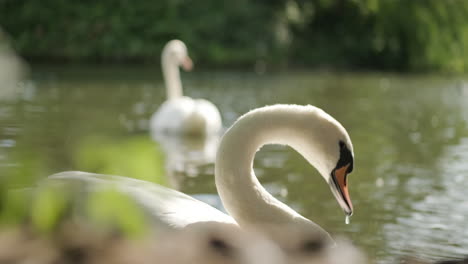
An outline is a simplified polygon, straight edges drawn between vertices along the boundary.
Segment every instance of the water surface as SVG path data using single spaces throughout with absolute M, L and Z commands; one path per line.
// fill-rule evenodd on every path
M 331 232 L 349 237 L 368 254 L 375 263 L 395 263 L 403 255 L 412 255 L 432 259 L 468 255 L 468 199 L 466 195 L 468 186 L 468 82 L 458 78 L 423 76 L 406 76 L 375 74 L 344 74 L 317 72 L 291 72 L 259 75 L 245 72 L 197 72 L 183 74 L 185 93 L 190 96 L 207 98 L 218 106 L 222 114 L 225 126 L 231 125 L 238 116 L 256 107 L 279 103 L 312 104 L 322 108 L 346 126 L 354 144 L 356 162 L 354 171 L 350 176 L 350 192 L 356 209 L 350 224 L 345 226 L 344 216 L 325 183 L 314 169 L 295 151 L 283 146 L 267 146 L 256 155 L 255 172 L 270 192 Z M 17 92 L 17 100 L 3 101 L 0 105 L 0 163 L 2 174 L 14 177 L 18 187 L 27 182 L 24 178 L 33 179 L 66 170 L 82 170 L 131 176 L 156 181 L 192 194 L 215 194 L 212 158 L 192 160 L 169 153 L 172 145 L 158 145 L 152 141 L 147 128 L 147 121 L 164 99 L 164 87 L 158 70 L 150 68 L 68 67 L 63 69 L 34 66 L 31 80 L 24 82 Z M 200 150 L 199 142 L 184 142 L 188 149 Z M 196 151 L 191 156 L 200 157 Z

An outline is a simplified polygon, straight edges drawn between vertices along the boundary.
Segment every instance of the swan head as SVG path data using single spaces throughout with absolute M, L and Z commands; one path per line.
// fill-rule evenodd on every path
M 264 223 L 289 223 L 317 230 L 318 226 L 269 194 L 260 184 L 252 168 L 256 152 L 263 146 L 267 144 L 273 144 L 288 145 L 297 151 L 316 169 L 329 185 L 333 194 L 344 212 L 349 216 L 353 214 L 353 208 L 348 190 L 348 174 L 353 170 L 354 164 L 353 147 L 349 136 L 345 129 L 339 122 L 319 108 L 309 105 L 305 106 L 295 105 L 272 105 L 253 110 L 242 116 L 226 131 L 219 146 L 215 165 L 216 186 L 226 209 L 241 226 L 252 224 L 257 225 Z M 320 229 L 322 233 L 327 233 Z
M 277 143 L 290 146 L 300 153 L 311 165 L 317 169 L 320 174 L 330 186 L 332 192 L 345 214 L 349 217 L 353 212 L 353 208 L 348 189 L 348 174 L 352 172 L 354 165 L 354 161 L 353 146 L 350 138 L 345 128 L 335 119 L 320 108 L 310 105 L 303 106 L 297 105 L 274 105 L 257 109 L 246 115 L 245 118 L 250 120 L 249 125 L 252 127 L 258 125 L 266 128 L 266 132 L 262 133 L 262 138 L 258 141 L 270 143 Z
M 301 137 L 303 140 L 294 146 L 309 162 L 310 164 L 314 166 L 329 185 L 333 194 L 341 207 L 347 216 L 351 216 L 353 212 L 353 208 L 348 189 L 348 175 L 353 171 L 354 163 L 354 159 L 353 146 L 350 138 L 345 128 L 334 118 L 319 108 L 309 105 L 303 108 L 305 118 Z
M 172 40 L 167 43 L 163 49 L 162 58 L 163 63 L 172 63 L 183 68 L 184 70 L 189 71 L 193 68 L 193 63 L 190 57 L 189 57 L 187 48 L 183 41 L 177 40 Z

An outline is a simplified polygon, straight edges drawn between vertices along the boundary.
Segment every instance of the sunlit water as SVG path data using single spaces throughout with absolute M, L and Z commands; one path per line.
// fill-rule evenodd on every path
M 401 256 L 412 255 L 430 259 L 468 255 L 468 85 L 462 79 L 420 76 L 415 77 L 375 74 L 283 73 L 259 75 L 235 72 L 194 72 L 183 75 L 185 93 L 190 96 L 207 98 L 218 106 L 222 114 L 225 126 L 231 125 L 238 116 L 253 108 L 276 103 L 312 104 L 320 107 L 332 115 L 346 127 L 353 141 L 356 161 L 354 172 L 350 176 L 350 190 L 355 209 L 350 225 L 345 224 L 345 216 L 331 194 L 327 185 L 299 154 L 288 148 L 279 146 L 267 146 L 258 153 L 255 162 L 255 170 L 261 181 L 271 193 L 333 233 L 348 236 L 369 255 L 374 263 L 397 263 Z M 80 170 L 111 173 L 154 180 L 216 203 L 215 189 L 213 174 L 213 146 L 195 141 L 154 143 L 147 129 L 147 121 L 165 97 L 160 75 L 155 68 L 97 68 L 71 67 L 60 70 L 56 68 L 33 67 L 32 80 L 22 83 L 17 92 L 17 100 L 0 103 L 0 163 L 2 174 L 16 178 L 16 185 L 24 184 L 20 176 L 34 179 L 65 170 Z M 183 153 L 174 151 L 183 148 Z

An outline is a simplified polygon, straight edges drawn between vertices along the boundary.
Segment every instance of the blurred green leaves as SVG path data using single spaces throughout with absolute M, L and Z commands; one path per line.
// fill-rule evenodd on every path
M 24 223 L 28 216 L 30 209 L 30 195 L 32 195 L 29 189 L 19 190 L 8 190 L 7 186 L 1 186 L 5 188 L 0 189 L 0 201 L 2 206 L 0 208 L 0 226 L 6 226 Z
M 47 164 L 30 155 L 18 156 L 28 170 L 18 170 L 17 173 L 24 173 L 23 177 L 17 174 L 4 180 L 0 190 L 0 225 L 8 225 L 27 224 L 32 228 L 44 234 L 52 232 L 63 222 L 78 217 L 109 231 L 116 231 L 129 236 L 136 236 L 143 235 L 146 228 L 145 216 L 134 200 L 110 186 L 104 189 L 88 191 L 89 186 L 84 186 L 78 182 L 42 181 L 37 182 L 37 168 L 43 168 L 47 171 Z M 74 165 L 77 169 L 99 173 L 128 176 L 162 184 L 165 184 L 163 160 L 163 155 L 147 135 L 128 137 L 106 138 L 95 136 L 85 137 L 76 142 L 75 152 L 71 155 Z M 31 188 L 17 188 L 22 186 L 34 186 Z M 28 164 L 33 161 L 34 166 Z
M 243 0 L 235 1 L 200 0 L 127 1 L 129 0 L 82 2 L 67 2 L 59 0 L 30 1 L 4 0 L 0 2 L 0 10 L 9 10 L 0 16 L 0 24 L 12 36 L 15 48 L 27 58 L 45 60 L 90 61 L 135 61 L 157 63 L 163 45 L 170 39 L 179 38 L 187 43 L 191 55 L 198 65 L 225 66 L 253 65 L 260 60 L 271 64 L 282 65 L 289 63 L 295 65 L 371 68 L 403 71 L 418 70 L 433 70 L 457 72 L 466 72 L 468 58 L 468 3 L 462 0 L 439 0 L 417 1 L 393 0 L 284 0 L 262 1 Z
M 93 225 L 109 232 L 117 232 L 126 236 L 135 237 L 143 235 L 147 227 L 145 220 L 145 216 L 137 203 L 125 194 L 117 191 L 113 186 L 109 186 L 91 191 L 85 191 L 84 185 L 80 185 L 73 181 L 65 182 L 60 182 L 60 180 L 52 180 L 50 181 L 42 182 L 33 188 L 20 189 L 16 190 L 8 190 L 4 198 L 4 206 L 0 212 L 0 226 L 7 226 L 22 225 L 26 224 L 29 228 L 42 234 L 48 234 L 55 231 L 63 224 L 69 221 L 83 221 L 89 225 Z M 91 185 L 85 188 L 93 188 Z
M 164 185 L 166 181 L 164 175 L 163 153 L 159 149 L 157 145 L 146 135 L 137 137 L 125 138 L 118 140 L 111 140 L 107 138 L 99 137 L 93 137 L 85 138 L 76 145 L 76 152 L 73 156 L 74 162 L 77 168 L 81 170 L 97 173 L 126 176 L 157 183 Z
M 227 64 L 248 63 L 258 58 L 257 52 L 260 46 L 266 48 L 271 54 L 276 48 L 272 29 L 274 23 L 276 6 L 282 1 L 261 2 L 248 0 L 230 1 L 205 0 L 201 2 L 192 0 L 174 1 L 130 1 L 126 0 L 85 2 L 66 2 L 59 0 L 46 0 L 40 3 L 32 1 L 24 1 L 20 4 L 15 0 L 2 0 L 0 4 L 0 10 L 10 10 L 1 16 L 0 23 L 13 37 L 15 46 L 19 52 L 27 57 L 47 59 L 106 61 L 121 61 L 134 60 L 154 62 L 158 59 L 163 46 L 170 39 L 179 38 L 187 42 L 191 53 L 198 63 L 223 63 Z
M 68 193 L 67 191 L 58 189 L 57 186 L 51 185 L 37 191 L 31 189 L 30 191 L 35 191 L 34 198 L 32 201 L 31 212 L 31 221 L 34 227 L 39 231 L 44 233 L 50 231 L 58 224 L 60 220 L 64 215 L 67 206 L 70 206 L 70 199 L 71 198 L 67 197 Z
M 294 47 L 295 58 L 306 64 L 343 66 L 348 67 L 357 67 L 403 71 L 435 71 L 466 72 L 468 65 L 468 2 L 457 0 L 442 1 L 432 0 L 425 1 L 381 0 L 327 0 L 317 1 L 297 0 L 301 7 L 307 7 L 315 10 L 305 26 L 293 28 L 297 40 Z
M 91 193 L 86 205 L 87 213 L 92 221 L 104 228 L 115 227 L 122 232 L 130 236 L 134 236 L 143 235 L 145 230 L 146 224 L 144 220 L 144 216 L 142 212 L 133 200 L 132 200 L 126 195 L 115 190 L 110 186 L 109 188 L 95 193 Z

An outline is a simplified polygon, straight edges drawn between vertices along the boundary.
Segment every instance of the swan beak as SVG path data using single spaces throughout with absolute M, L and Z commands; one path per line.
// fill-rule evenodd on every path
M 193 67 L 193 63 L 190 57 L 188 56 L 186 56 L 182 62 L 182 68 L 186 71 L 191 71 Z
M 349 195 L 347 183 L 347 171 L 350 164 L 348 164 L 339 168 L 335 168 L 332 172 L 331 176 L 331 180 L 329 182 L 332 192 L 337 200 L 339 204 L 344 211 L 346 215 L 351 216 L 353 213 L 353 206 Z

